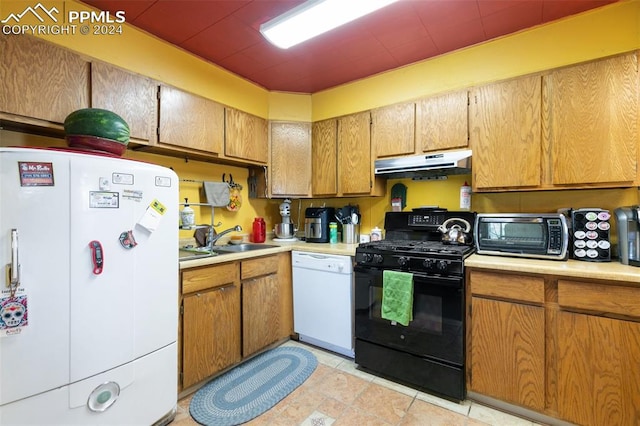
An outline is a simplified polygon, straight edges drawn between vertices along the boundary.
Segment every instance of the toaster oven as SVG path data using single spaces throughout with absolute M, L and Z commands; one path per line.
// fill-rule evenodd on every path
M 568 256 L 569 235 L 566 217 L 559 213 L 548 214 L 532 213 L 498 213 L 490 214 L 477 214 L 474 230 L 477 253 L 481 254 L 523 257 L 556 260 L 566 260 Z

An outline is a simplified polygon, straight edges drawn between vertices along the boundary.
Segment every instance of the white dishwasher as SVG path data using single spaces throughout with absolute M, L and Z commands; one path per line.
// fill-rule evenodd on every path
M 353 303 L 353 271 L 352 258 L 348 256 L 332 255 L 308 252 L 292 251 L 292 258 L 294 325 L 294 331 L 299 334 L 299 340 L 352 358 L 354 357 L 353 334 L 354 310 Z

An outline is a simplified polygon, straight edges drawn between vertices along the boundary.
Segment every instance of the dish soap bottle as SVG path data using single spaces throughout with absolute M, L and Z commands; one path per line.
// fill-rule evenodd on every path
M 191 229 L 195 224 L 195 214 L 193 209 L 189 206 L 188 202 L 188 198 L 185 198 L 185 207 L 181 210 L 180 215 L 183 229 Z

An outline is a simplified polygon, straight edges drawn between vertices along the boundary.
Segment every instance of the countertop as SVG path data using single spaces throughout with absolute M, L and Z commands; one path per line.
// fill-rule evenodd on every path
M 578 278 L 631 282 L 640 284 L 640 268 L 621 264 L 616 260 L 609 262 L 591 262 L 574 260 L 558 261 L 496 256 L 473 254 L 464 261 L 466 267 L 527 273 L 546 274 Z
M 358 244 L 349 244 L 339 243 L 335 244 L 323 243 L 309 243 L 299 240 L 290 242 L 276 241 L 269 239 L 263 244 L 277 247 L 261 249 L 246 252 L 232 253 L 197 259 L 179 261 L 180 270 L 191 268 L 216 264 L 246 259 L 295 250 L 318 253 L 339 255 L 354 256 Z
M 591 262 L 572 260 L 563 261 L 545 260 L 472 254 L 465 261 L 465 266 L 469 268 L 486 269 L 525 273 L 545 274 L 578 278 L 605 280 L 620 282 L 630 282 L 640 284 L 640 268 L 621 264 L 617 261 L 605 262 Z M 275 241 L 269 239 L 263 244 L 275 247 L 246 252 L 232 253 L 197 259 L 179 261 L 180 269 L 185 269 L 246 259 L 295 250 L 327 254 L 354 256 L 358 244 L 349 244 L 309 243 L 299 240 L 291 242 Z

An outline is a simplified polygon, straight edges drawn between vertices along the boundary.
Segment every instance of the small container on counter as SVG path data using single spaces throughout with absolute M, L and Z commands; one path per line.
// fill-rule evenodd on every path
M 373 241 L 378 241 L 382 240 L 382 231 L 380 228 L 376 227 L 375 228 L 371 230 L 371 236 L 370 240 Z
M 343 224 L 342 229 L 342 239 L 343 243 L 348 244 L 357 244 L 359 241 L 359 225 L 351 223 L 347 224 Z
M 265 242 L 266 236 L 266 225 L 264 219 L 261 217 L 255 217 L 252 228 L 253 230 L 252 239 L 254 243 L 261 243 Z
M 330 222 L 329 225 L 329 236 L 330 236 L 329 241 L 332 245 L 338 242 L 337 222 Z

